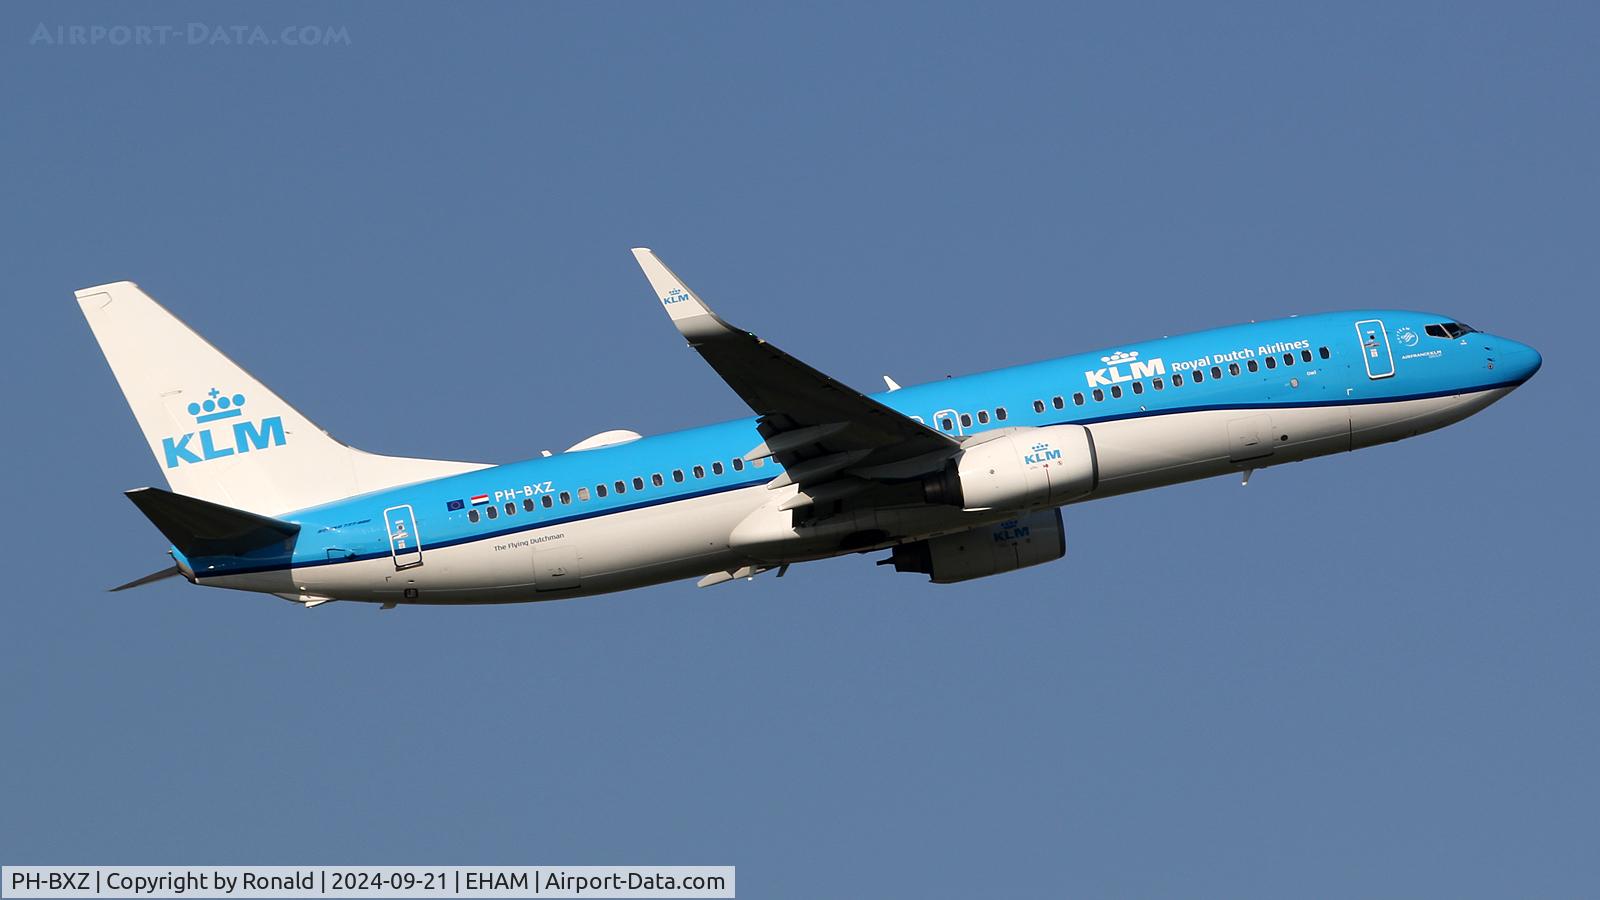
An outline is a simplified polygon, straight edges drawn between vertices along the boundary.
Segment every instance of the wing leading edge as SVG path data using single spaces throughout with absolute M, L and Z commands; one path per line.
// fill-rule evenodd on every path
M 772 489 L 798 483 L 802 491 L 792 503 L 794 507 L 855 494 L 871 485 L 870 475 L 924 457 L 938 461 L 959 449 L 957 442 L 813 368 L 753 334 L 736 328 L 721 318 L 646 247 L 632 251 L 677 330 L 759 417 L 758 429 L 765 440 L 748 454 L 749 458 L 774 457 L 787 471 L 769 485 Z

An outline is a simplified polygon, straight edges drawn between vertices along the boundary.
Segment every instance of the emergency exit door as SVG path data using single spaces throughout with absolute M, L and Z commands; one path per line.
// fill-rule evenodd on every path
M 1370 379 L 1379 379 L 1389 377 L 1395 374 L 1395 365 L 1387 333 L 1381 320 L 1372 319 L 1357 322 L 1355 326 L 1362 346 L 1362 356 Z
M 422 565 L 422 549 L 411 505 L 401 505 L 384 510 L 384 517 L 393 559 L 397 570 Z

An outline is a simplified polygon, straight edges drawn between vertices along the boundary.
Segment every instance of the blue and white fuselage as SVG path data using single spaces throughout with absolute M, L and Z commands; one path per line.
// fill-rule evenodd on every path
M 173 540 L 179 569 L 195 583 L 271 593 L 313 605 L 332 599 L 401 603 L 497 603 L 584 596 L 687 578 L 713 583 L 804 560 L 889 548 L 895 568 L 954 582 L 1058 558 L 1062 549 L 1059 506 L 1357 449 L 1438 429 L 1480 411 L 1531 377 L 1542 363 L 1535 349 L 1468 328 L 1443 315 L 1384 309 L 1307 315 L 1158 339 L 862 396 L 723 322 L 647 251 L 636 251 L 675 324 L 760 415 L 652 437 L 615 433 L 586 448 L 499 466 L 377 458 L 331 442 L 353 458 L 330 463 L 358 473 L 342 484 L 317 483 L 322 495 L 387 480 L 396 484 L 284 509 L 295 470 L 272 466 L 300 440 L 328 440 L 289 408 L 281 444 L 259 437 L 267 428 L 251 424 L 238 450 L 234 427 L 266 418 L 249 412 L 224 423 L 173 422 L 203 393 L 234 391 L 243 371 L 163 374 L 151 386 L 180 392 L 164 404 L 165 422 L 141 410 L 123 368 L 134 365 L 95 320 L 96 302 L 139 303 L 127 282 L 79 292 L 85 308 L 176 494 L 134 499 Z M 251 517 L 224 528 L 182 505 L 188 496 Z M 201 436 L 216 458 L 173 459 L 174 436 L 200 448 Z M 231 466 L 227 480 L 197 481 L 189 472 Z M 297 466 L 331 465 L 308 456 Z

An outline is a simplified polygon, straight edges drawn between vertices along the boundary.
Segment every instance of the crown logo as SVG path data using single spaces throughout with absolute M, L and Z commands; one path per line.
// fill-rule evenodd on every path
M 202 402 L 190 402 L 187 407 L 189 414 L 195 417 L 195 421 L 201 424 L 242 415 L 242 407 L 246 400 L 242 392 L 228 395 L 213 387 L 208 393 L 208 398 Z
M 1033 445 L 1031 450 L 1036 453 L 1047 451 L 1050 446 L 1046 443 L 1041 442 Z
M 1108 356 L 1102 357 L 1102 362 L 1108 365 L 1115 365 L 1137 359 L 1139 355 L 1137 351 L 1128 352 L 1126 351 L 1118 351 Z

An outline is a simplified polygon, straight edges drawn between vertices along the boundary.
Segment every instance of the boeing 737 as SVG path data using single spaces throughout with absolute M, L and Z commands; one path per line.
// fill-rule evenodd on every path
M 647 248 L 632 252 L 674 327 L 750 408 L 751 417 L 650 437 L 624 430 L 597 434 L 560 453 L 502 465 L 374 455 L 336 441 L 128 281 L 88 288 L 75 295 L 168 484 L 126 492 L 169 542 L 173 565 L 116 590 L 181 574 L 194 584 L 266 593 L 312 608 L 336 599 L 399 604 L 483 604 L 574 598 L 693 578 L 704 587 L 823 558 L 882 550 L 894 571 L 926 574 L 933 583 L 961 582 L 1056 560 L 1065 554 L 1062 506 L 1229 473 L 1247 478 L 1256 469 L 1378 445 L 1441 428 L 1481 411 L 1532 377 L 1542 363 L 1535 349 L 1439 315 L 1386 308 L 1307 315 L 1151 340 L 920 385 L 865 395 L 723 320 Z

